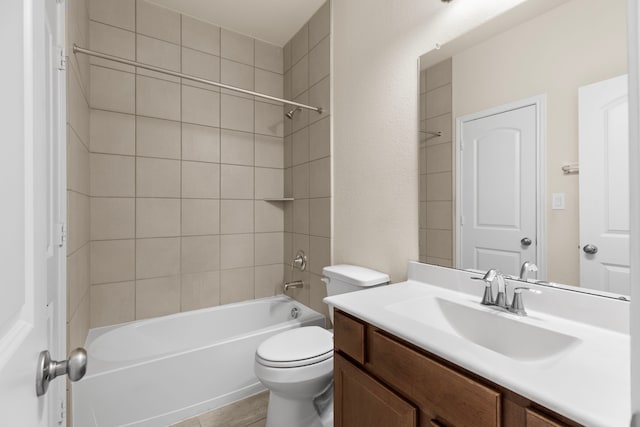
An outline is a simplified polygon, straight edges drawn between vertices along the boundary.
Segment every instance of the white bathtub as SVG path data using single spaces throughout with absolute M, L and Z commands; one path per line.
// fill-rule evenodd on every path
M 268 337 L 286 329 L 311 325 L 325 326 L 324 316 L 285 296 L 278 296 L 232 304 L 107 327 L 92 329 L 87 337 L 88 367 L 86 377 L 73 385 L 73 424 L 78 427 L 135 426 L 165 426 L 227 404 L 259 392 L 265 389 L 253 373 L 254 354 L 258 345 Z M 297 318 L 293 318 L 292 309 L 298 309 Z

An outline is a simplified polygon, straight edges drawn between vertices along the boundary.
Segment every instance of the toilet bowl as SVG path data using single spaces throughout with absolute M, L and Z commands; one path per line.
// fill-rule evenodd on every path
M 295 427 L 333 427 L 333 334 L 328 330 L 315 326 L 309 326 L 286 331 L 271 337 L 261 343 L 256 352 L 254 368 L 256 376 L 270 391 L 266 427 L 290 426 Z M 328 296 L 388 284 L 389 275 L 361 267 L 349 265 L 337 265 L 323 268 Z M 330 316 L 333 321 L 333 308 L 329 306 Z

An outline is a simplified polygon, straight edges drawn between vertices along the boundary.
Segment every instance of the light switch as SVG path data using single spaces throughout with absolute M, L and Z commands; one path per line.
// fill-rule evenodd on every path
M 553 193 L 552 196 L 552 209 L 555 210 L 564 210 L 565 208 L 565 193 Z

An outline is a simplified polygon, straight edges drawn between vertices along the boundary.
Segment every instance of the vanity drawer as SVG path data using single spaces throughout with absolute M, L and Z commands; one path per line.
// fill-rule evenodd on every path
M 334 310 L 334 345 L 336 349 L 343 352 L 361 364 L 365 363 L 365 334 L 366 328 L 364 324 L 350 317 L 339 311 Z
M 454 426 L 473 426 L 480 427 L 501 425 L 501 393 L 475 381 L 390 338 L 373 328 L 369 328 L 367 340 L 367 370 L 421 408 L 422 414 L 432 420 L 433 425 Z
M 566 427 L 567 425 L 559 422 L 550 418 L 545 415 L 538 412 L 530 408 L 526 408 L 525 412 L 526 414 L 526 427 Z

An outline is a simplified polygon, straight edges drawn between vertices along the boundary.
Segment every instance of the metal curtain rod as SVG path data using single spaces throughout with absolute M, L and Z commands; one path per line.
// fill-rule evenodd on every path
M 274 101 L 281 102 L 281 103 L 322 113 L 323 109 L 320 107 L 315 107 L 295 102 L 256 92 L 208 80 L 150 65 L 144 64 L 118 57 L 90 50 L 82 48 L 74 44 L 73 49 L 74 54 L 80 53 L 140 68 L 165 74 L 193 81 L 218 87 Z

